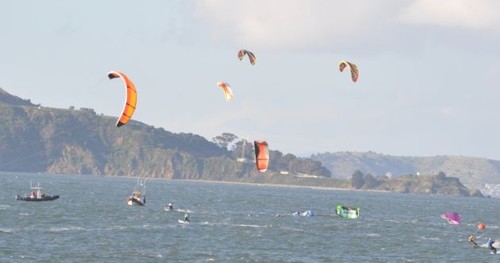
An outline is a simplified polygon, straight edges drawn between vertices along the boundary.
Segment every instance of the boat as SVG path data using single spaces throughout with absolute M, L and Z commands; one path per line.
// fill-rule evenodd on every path
M 347 207 L 339 204 L 337 205 L 336 206 L 336 214 L 345 219 L 355 219 L 359 218 L 360 214 L 360 208 L 358 207 Z
M 16 196 L 16 199 L 22 201 L 51 201 L 55 200 L 59 198 L 59 195 L 46 195 L 43 190 L 43 189 L 40 185 L 40 183 L 37 184 L 37 186 L 32 186 L 32 184 L 30 181 L 30 190 L 31 188 L 30 194 L 25 196 L 19 195 Z
M 127 199 L 127 204 L 130 205 L 136 205 L 143 206 L 146 204 L 145 189 L 145 179 L 138 179 L 138 180 L 137 184 L 132 193 Z

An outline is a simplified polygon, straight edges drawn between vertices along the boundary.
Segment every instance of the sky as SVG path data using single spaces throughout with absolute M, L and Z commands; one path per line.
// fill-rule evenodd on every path
M 132 119 L 176 133 L 194 133 L 210 139 L 227 131 L 249 141 L 266 139 L 271 149 L 306 157 L 316 153 L 347 151 L 368 151 L 397 156 L 421 156 L 454 155 L 486 158 L 500 160 L 500 15 L 500 1 L 492 0 L 216 0 L 118 0 L 96 1 L 54 0 L 0 1 L 0 87 L 12 94 L 46 107 L 63 108 L 92 108 L 99 114 L 119 117 L 126 94 L 120 81 L 106 79 L 110 70 L 121 70 L 134 81 L 138 91 L 138 105 Z M 360 69 L 359 81 L 353 84 L 347 71 L 338 72 L 338 62 L 347 59 Z M 257 56 L 257 64 L 238 60 L 236 55 L 239 49 L 248 49 Z M 226 102 L 220 88 L 216 84 L 219 80 L 229 83 L 234 93 L 233 101 Z

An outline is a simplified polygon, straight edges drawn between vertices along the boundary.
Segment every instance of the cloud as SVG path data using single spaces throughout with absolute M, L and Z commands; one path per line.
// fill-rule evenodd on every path
M 493 32 L 498 32 L 500 25 L 500 17 L 496 12 L 500 7 L 500 1 L 492 0 L 372 0 L 368 1 L 354 0 L 347 1 L 343 0 L 243 0 L 235 1 L 213 0 L 199 0 L 196 5 L 196 16 L 207 28 L 212 41 L 216 44 L 259 49 L 302 50 L 333 50 L 340 52 L 356 50 L 356 53 L 367 50 L 393 50 L 415 46 L 428 36 L 444 36 L 438 40 L 446 43 L 447 36 L 454 36 L 458 33 L 460 37 L 474 38 L 482 34 L 487 37 Z M 424 29 L 421 25 L 430 26 Z
M 413 24 L 432 25 L 446 28 L 461 29 L 498 30 L 500 23 L 500 17 L 497 12 L 500 10 L 500 1 L 494 0 L 441 0 L 437 1 L 433 0 L 417 0 L 401 13 L 400 18 L 405 22 Z
M 198 2 L 197 9 L 197 15 L 211 28 L 212 40 L 222 43 L 227 42 L 242 46 L 249 46 L 263 48 L 287 48 L 292 49 L 315 48 L 324 48 L 334 45 L 348 45 L 353 41 L 364 38 L 367 34 L 371 35 L 375 31 L 387 28 L 388 23 L 395 18 L 395 9 L 399 9 L 398 5 L 385 5 L 386 0 L 357 1 L 299 0 L 290 1 L 286 0 L 241 0 L 237 1 L 203 0 Z

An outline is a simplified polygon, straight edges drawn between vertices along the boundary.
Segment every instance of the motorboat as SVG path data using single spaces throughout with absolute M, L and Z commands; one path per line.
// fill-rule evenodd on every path
M 30 188 L 31 190 L 29 194 L 24 196 L 21 195 L 17 195 L 16 198 L 17 200 L 26 201 L 50 201 L 55 200 L 59 198 L 59 195 L 46 195 L 43 190 L 43 189 L 40 185 L 40 183 L 36 184 L 38 185 L 33 187 L 30 181 Z
M 136 205 L 143 206 L 146 204 L 145 189 L 145 179 L 141 180 L 139 178 L 137 184 L 132 193 L 127 199 L 127 204 L 130 205 Z

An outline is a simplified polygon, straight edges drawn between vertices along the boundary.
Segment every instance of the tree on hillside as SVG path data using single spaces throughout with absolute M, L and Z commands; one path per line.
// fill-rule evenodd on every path
M 374 176 L 369 173 L 364 177 L 364 187 L 368 189 L 374 188 L 381 184 L 380 183 Z
M 354 188 L 359 189 L 363 186 L 365 182 L 364 177 L 365 177 L 363 173 L 361 171 L 357 170 L 353 173 L 351 180 L 351 186 Z
M 220 147 L 229 150 L 227 147 L 239 137 L 235 135 L 230 133 L 222 133 L 222 134 L 217 136 L 212 139 L 212 141 Z
M 438 174 L 437 176 L 436 174 L 436 179 L 441 180 L 445 179 L 446 178 L 446 174 L 444 172 L 440 171 Z

